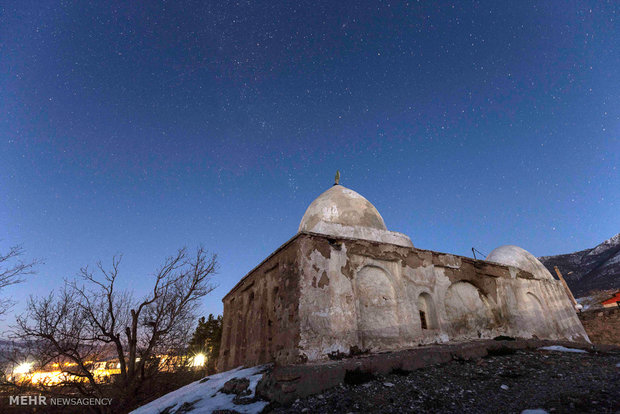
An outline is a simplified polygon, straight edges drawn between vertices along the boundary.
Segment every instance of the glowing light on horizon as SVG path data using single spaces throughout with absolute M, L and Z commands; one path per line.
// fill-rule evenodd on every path
M 13 370 L 14 375 L 15 374 L 27 374 L 32 369 L 33 363 L 23 363 L 19 365 Z
M 192 366 L 196 367 L 203 366 L 204 366 L 206 359 L 205 355 L 201 353 L 194 355 L 194 357 L 192 359 Z

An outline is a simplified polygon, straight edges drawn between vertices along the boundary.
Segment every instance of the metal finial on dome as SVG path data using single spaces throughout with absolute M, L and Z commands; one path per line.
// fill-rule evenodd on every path
M 339 185 L 340 175 L 340 173 L 338 169 L 335 176 L 335 181 L 334 185 Z

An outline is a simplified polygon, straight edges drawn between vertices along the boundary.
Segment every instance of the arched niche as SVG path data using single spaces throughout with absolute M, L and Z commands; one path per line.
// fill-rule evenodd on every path
M 387 273 L 383 269 L 372 266 L 366 266 L 357 273 L 355 279 L 358 315 L 358 329 L 363 349 L 369 349 L 376 345 L 386 345 L 399 337 L 396 295 L 393 285 Z
M 420 323 L 422 330 L 437 329 L 438 325 L 437 320 L 435 309 L 432 298 L 429 293 L 423 292 L 418 297 L 417 303 L 417 307 L 420 319 Z
M 459 281 L 451 285 L 448 289 L 445 296 L 445 308 L 447 317 L 454 334 L 475 337 L 479 336 L 480 332 L 491 329 L 494 323 L 494 319 L 489 302 L 485 295 L 476 287 L 472 284 L 464 281 Z
M 525 299 L 523 306 L 533 335 L 544 336 L 547 332 L 547 326 L 544 309 L 542 304 L 538 297 L 530 292 L 526 292 Z

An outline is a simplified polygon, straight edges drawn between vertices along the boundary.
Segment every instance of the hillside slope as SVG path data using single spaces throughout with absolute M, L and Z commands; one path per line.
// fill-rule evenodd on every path
M 620 288 L 620 233 L 592 248 L 567 254 L 552 256 L 545 256 L 538 258 L 555 277 L 554 265 L 558 267 L 575 296 L 583 296 L 592 290 L 615 289 Z

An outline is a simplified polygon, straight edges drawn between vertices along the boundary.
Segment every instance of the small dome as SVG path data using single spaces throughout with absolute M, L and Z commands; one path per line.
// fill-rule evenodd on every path
M 375 207 L 367 200 L 362 196 L 356 192 L 339 185 L 334 185 L 314 200 L 307 209 L 302 219 L 298 230 L 312 232 L 315 227 L 321 222 L 333 223 L 345 226 L 358 226 L 383 230 L 387 230 L 386 226 L 381 216 Z
M 509 245 L 504 245 L 495 249 L 487 256 L 486 260 L 509 266 L 513 266 L 531 273 L 538 279 L 553 279 L 553 277 L 541 262 L 537 258 L 527 251 L 517 246 Z

